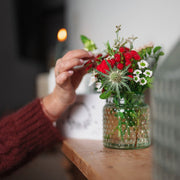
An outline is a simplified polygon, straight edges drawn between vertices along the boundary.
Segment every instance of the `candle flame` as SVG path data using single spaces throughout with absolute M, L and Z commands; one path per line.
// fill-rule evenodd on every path
M 67 38 L 67 30 L 64 28 L 62 28 L 58 31 L 57 36 L 58 41 L 62 42 L 66 40 Z

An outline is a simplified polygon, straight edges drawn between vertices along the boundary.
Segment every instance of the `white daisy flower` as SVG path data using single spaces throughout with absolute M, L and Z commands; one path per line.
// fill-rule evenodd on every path
M 147 81 L 144 77 L 142 78 L 140 78 L 140 85 L 144 85 L 148 82 Z
M 149 66 L 148 62 L 144 60 L 140 60 L 142 61 L 138 62 L 138 65 L 140 69 L 143 69 Z
M 134 76 L 133 78 L 136 83 L 139 82 L 140 79 L 139 76 Z
M 152 71 L 150 70 L 145 70 L 145 72 L 143 74 L 147 77 L 151 77 L 152 75 Z
M 138 75 L 142 74 L 142 71 L 138 69 L 137 69 L 132 73 L 134 74 L 138 76 Z

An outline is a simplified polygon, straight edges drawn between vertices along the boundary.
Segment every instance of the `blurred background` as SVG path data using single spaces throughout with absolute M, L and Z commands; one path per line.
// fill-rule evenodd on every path
M 62 56 L 67 51 L 73 49 L 83 48 L 82 44 L 80 40 L 80 35 L 83 34 L 94 40 L 99 48 L 103 48 L 106 41 L 110 40 L 111 43 L 115 37 L 115 26 L 121 24 L 122 26 L 122 36 L 134 35 L 139 37 L 135 44 L 136 48 L 152 41 L 157 45 L 161 45 L 163 47 L 165 54 L 164 58 L 166 58 L 180 38 L 180 13 L 179 9 L 180 5 L 180 0 L 153 0 L 149 1 L 145 0 L 117 0 L 50 0 L 33 0 L 29 1 L 17 0 L 0 0 L 0 80 L 1 84 L 0 89 L 0 116 L 13 111 L 37 97 L 42 96 L 48 93 L 47 81 L 51 68 L 53 68 L 57 58 Z M 61 169 L 61 155 L 52 154 L 38 157 L 34 162 L 18 172 L 8 179 L 27 179 L 34 174 L 33 179 L 66 179 L 67 177 Z M 62 41 L 57 41 L 57 34 L 60 28 L 67 28 L 67 38 Z M 48 168 L 50 168 L 52 173 L 49 173 Z M 46 168 L 42 165 L 46 164 Z

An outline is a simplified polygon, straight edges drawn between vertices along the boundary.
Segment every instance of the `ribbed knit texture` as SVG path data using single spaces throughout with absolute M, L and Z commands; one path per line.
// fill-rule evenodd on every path
M 36 99 L 16 112 L 10 115 L 5 117 L 0 120 L 0 176 L 15 169 L 31 159 L 40 152 L 44 150 L 45 148 L 49 147 L 62 140 L 60 134 L 50 121 L 45 115 L 41 107 L 40 103 L 40 99 Z

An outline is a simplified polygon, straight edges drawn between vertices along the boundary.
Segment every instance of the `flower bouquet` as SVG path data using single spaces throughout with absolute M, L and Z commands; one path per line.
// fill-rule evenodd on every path
M 157 65 L 160 56 L 164 55 L 161 47 L 157 46 L 155 47 L 151 44 L 145 46 L 136 50 L 134 48 L 133 43 L 138 38 L 133 36 L 126 38 L 120 37 L 119 34 L 122 26 L 116 26 L 116 38 L 113 45 L 110 45 L 109 40 L 106 44 L 106 48 L 100 53 L 94 42 L 82 34 L 81 39 L 85 49 L 94 53 L 96 57 L 92 60 L 90 60 L 85 64 L 87 71 L 92 72 L 92 77 L 91 82 L 95 82 L 97 91 L 101 92 L 100 97 L 102 99 L 106 99 L 106 104 L 103 109 L 103 142 L 105 147 L 124 149 L 132 149 L 148 147 L 151 143 L 150 132 L 150 117 L 149 106 L 144 101 L 144 92 L 153 85 L 153 75 Z

